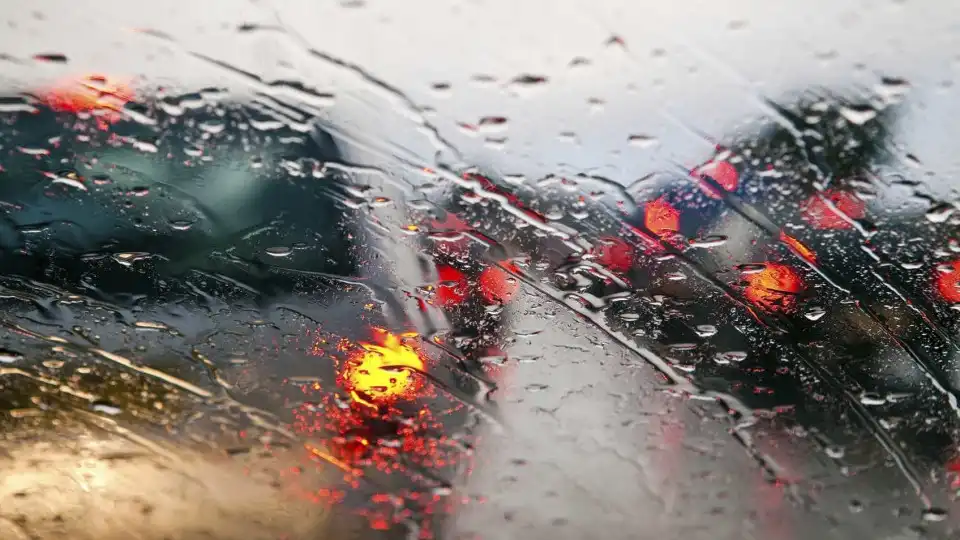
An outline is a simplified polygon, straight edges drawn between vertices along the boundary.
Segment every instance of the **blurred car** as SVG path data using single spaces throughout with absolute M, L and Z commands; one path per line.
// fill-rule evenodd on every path
M 102 488 L 108 499 L 140 498 L 162 524 L 127 523 L 81 531 L 81 515 L 57 518 L 30 509 L 47 495 L 21 471 L 18 511 L 28 516 L 21 528 L 33 535 L 61 529 L 76 537 L 112 538 L 119 534 L 179 535 L 203 529 L 227 539 L 240 527 L 259 539 L 281 534 L 406 535 L 412 526 L 423 539 L 438 534 L 454 501 L 452 487 L 470 464 L 477 416 L 492 415 L 487 396 L 496 387 L 499 331 L 508 314 L 492 307 L 508 304 L 518 285 L 497 265 L 455 265 L 441 243 L 416 292 L 418 310 L 443 320 L 447 330 L 424 334 L 407 312 L 400 292 L 388 288 L 390 268 L 366 220 L 365 210 L 383 204 L 342 172 L 342 159 L 332 138 L 308 118 L 296 123 L 266 102 L 229 103 L 214 88 L 187 95 L 139 97 L 105 77 L 93 76 L 31 96 L 10 98 L 1 133 L 3 217 L 3 368 L 22 377 L 3 378 L 11 457 L 52 436 L 73 438 L 79 453 L 97 452 L 88 435 L 70 435 L 93 423 L 115 436 L 133 436 L 147 448 L 164 446 L 186 475 L 196 474 L 214 490 L 239 489 L 231 501 L 213 499 L 232 525 L 186 517 L 180 532 L 172 514 L 192 496 L 148 495 L 110 479 Z M 223 453 L 245 457 L 246 467 L 275 477 L 269 486 L 256 479 L 234 488 L 225 479 L 241 462 L 215 459 Z M 294 518 L 263 498 L 277 497 L 307 511 Z M 266 505 L 262 512 L 242 513 L 250 505 Z M 19 471 L 24 465 L 15 459 L 4 467 Z M 64 385 L 44 387 L 55 378 Z

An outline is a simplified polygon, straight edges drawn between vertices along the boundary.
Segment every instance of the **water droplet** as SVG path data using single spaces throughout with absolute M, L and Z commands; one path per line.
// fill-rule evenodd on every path
M 947 518 L 948 514 L 946 510 L 939 508 L 933 507 L 927 509 L 923 511 L 922 516 L 922 520 L 930 522 L 938 522 L 943 521 Z
M 701 238 L 691 239 L 688 241 L 691 248 L 712 248 L 721 246 L 727 242 L 728 238 L 726 236 L 716 235 Z
M 827 456 L 833 459 L 841 459 L 845 454 L 845 450 L 842 446 L 833 445 L 826 447 L 825 452 Z
M 252 119 L 250 119 L 250 124 L 255 130 L 262 131 L 274 131 L 279 130 L 284 127 L 284 123 L 280 120 L 269 118 Z
M 0 363 L 14 363 L 23 360 L 24 356 L 17 352 L 9 350 L 0 349 Z
M 94 401 L 91 406 L 94 411 L 113 416 L 117 415 L 122 413 L 122 409 L 111 403 L 106 401 Z
M 948 220 L 955 211 L 956 207 L 948 203 L 940 203 L 929 209 L 925 214 L 927 220 L 933 223 L 942 223 Z
M 704 338 L 711 337 L 717 334 L 718 330 L 716 326 L 712 325 L 698 325 L 695 329 L 698 336 Z
M 49 150 L 44 148 L 24 147 L 17 147 L 18 151 L 24 154 L 34 156 L 45 156 L 50 154 Z
M 68 62 L 67 56 L 61 53 L 44 53 L 34 55 L 33 58 L 35 61 L 64 64 Z
M 531 95 L 544 87 L 548 80 L 546 76 L 524 74 L 517 77 L 510 81 L 509 88 L 519 95 L 526 96 Z
M 193 222 L 185 220 L 178 220 L 170 222 L 171 228 L 175 230 L 181 231 L 185 231 L 190 229 L 194 224 Z
M 864 106 L 846 106 L 840 108 L 840 113 L 846 120 L 855 125 L 863 125 L 877 117 L 878 113 L 876 109 L 870 106 L 862 105 Z
M 890 77 L 883 77 L 880 82 L 875 88 L 876 94 L 887 104 L 895 104 L 900 102 L 903 98 L 911 90 L 911 85 L 906 79 Z
M 480 119 L 478 126 L 481 131 L 490 132 L 496 132 L 505 130 L 508 122 L 507 118 L 499 116 L 488 116 Z
M 633 134 L 628 137 L 628 143 L 632 146 L 645 149 L 655 146 L 659 143 L 658 139 L 652 136 L 640 134 Z
M 430 85 L 432 91 L 437 95 L 443 97 L 449 96 L 452 86 L 449 82 L 436 82 Z
M 816 321 L 822 318 L 827 312 L 824 308 L 815 306 L 807 310 L 804 314 L 805 318 L 812 321 Z
M 293 252 L 293 248 L 286 246 L 278 246 L 274 247 L 266 248 L 265 252 L 269 255 L 273 257 L 285 257 L 290 256 Z
M 872 406 L 878 406 L 882 405 L 886 403 L 886 399 L 878 394 L 873 392 L 864 392 L 860 397 L 860 401 L 863 405 Z
M 726 365 L 734 362 L 737 363 L 744 361 L 749 355 L 743 351 L 729 351 L 727 352 L 718 353 L 714 358 L 716 363 L 722 365 Z

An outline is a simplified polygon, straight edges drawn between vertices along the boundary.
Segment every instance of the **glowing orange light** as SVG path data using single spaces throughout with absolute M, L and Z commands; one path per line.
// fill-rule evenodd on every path
M 762 270 L 744 275 L 747 286 L 744 293 L 747 300 L 761 308 L 771 311 L 788 312 L 796 308 L 797 296 L 803 289 L 803 283 L 796 271 L 786 265 L 775 263 L 766 263 Z
M 810 262 L 816 262 L 817 258 L 815 252 L 802 243 L 797 239 L 789 235 L 785 231 L 780 231 L 780 241 L 785 243 L 797 253 L 802 258 Z
M 645 227 L 658 236 L 663 236 L 679 230 L 680 220 L 680 212 L 664 199 L 660 198 L 653 201 L 647 202 L 645 206 Z
M 619 273 L 627 272 L 633 266 L 635 257 L 635 252 L 632 246 L 620 238 L 614 237 L 603 237 L 599 239 L 599 245 L 594 251 L 598 263 L 606 268 Z
M 359 403 L 372 406 L 377 404 L 394 402 L 399 399 L 409 399 L 416 396 L 422 383 L 415 373 L 424 371 L 425 365 L 418 351 L 403 341 L 401 337 L 383 330 L 378 330 L 382 344 L 360 343 L 360 350 L 353 354 L 344 367 L 342 381 L 352 398 Z
M 949 262 L 942 268 L 937 268 L 935 276 L 935 282 L 937 290 L 944 300 L 951 303 L 960 303 L 960 259 Z
M 830 201 L 842 214 L 853 220 L 862 219 L 865 215 L 866 203 L 853 193 L 839 190 L 827 190 L 820 194 L 809 197 L 802 205 L 801 215 L 804 220 L 815 228 L 825 230 L 839 230 L 852 228 L 852 224 L 831 208 L 823 199 Z
M 458 305 L 466 299 L 468 292 L 468 282 L 464 273 L 451 266 L 443 265 L 438 265 L 437 270 L 439 279 L 441 284 L 437 286 L 435 297 L 440 304 L 447 307 Z
M 739 184 L 739 174 L 734 166 L 726 161 L 713 161 L 693 170 L 692 175 L 700 179 L 702 179 L 707 176 L 711 178 L 725 190 L 729 192 L 736 190 Z M 700 187 L 709 197 L 717 199 L 722 198 L 722 194 L 717 192 L 715 188 L 705 182 L 701 182 Z
M 41 96 L 45 103 L 52 109 L 59 112 L 69 112 L 76 113 L 102 111 L 98 119 L 107 122 L 114 122 L 122 118 L 119 113 L 127 103 L 133 100 L 134 95 L 128 83 L 100 75 L 88 75 L 83 77 L 69 79 L 56 85 Z
M 480 276 L 478 281 L 481 294 L 486 303 L 491 304 L 501 303 L 505 304 L 509 302 L 515 294 L 519 288 L 519 284 L 516 278 L 506 271 L 497 266 L 490 266 L 483 271 Z M 515 272 L 518 269 L 510 262 L 504 264 Z

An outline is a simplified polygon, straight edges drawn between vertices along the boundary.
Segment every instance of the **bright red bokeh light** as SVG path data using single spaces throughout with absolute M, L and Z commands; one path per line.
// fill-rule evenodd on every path
M 935 272 L 935 283 L 937 291 L 944 300 L 951 303 L 960 303 L 960 258 L 945 264 L 946 272 L 939 268 Z
M 633 266 L 635 258 L 635 252 L 632 246 L 622 239 L 615 237 L 601 237 L 598 242 L 598 246 L 594 249 L 594 253 L 597 263 L 612 271 L 622 273 L 629 271 Z
M 99 112 L 98 120 L 110 123 L 117 121 L 121 118 L 120 112 L 126 104 L 134 99 L 134 94 L 128 82 L 102 75 L 88 75 L 62 81 L 43 93 L 42 99 L 53 111 L 77 113 L 90 113 Z
M 823 230 L 840 230 L 852 228 L 852 224 L 834 211 L 823 199 L 830 201 L 837 209 L 849 218 L 854 220 L 861 219 L 865 216 L 866 205 L 864 201 L 852 193 L 840 190 L 827 190 L 819 195 L 815 194 L 810 197 L 803 203 L 801 213 L 802 219 L 815 228 Z
M 662 197 L 655 200 L 647 202 L 645 206 L 645 227 L 658 236 L 663 236 L 679 230 L 680 220 L 680 212 Z
M 797 239 L 781 230 L 779 238 L 780 240 L 792 248 L 794 252 L 804 259 L 810 262 L 816 262 L 817 260 L 816 253 Z
M 519 289 L 519 284 L 518 280 L 502 268 L 498 266 L 489 266 L 481 274 L 478 281 L 481 294 L 485 302 L 489 304 L 494 304 L 498 303 L 505 304 L 509 302 Z M 508 262 L 504 264 L 516 272 L 516 267 L 511 263 Z
M 463 302 L 467 297 L 469 290 L 469 286 L 467 278 L 465 274 L 459 270 L 451 266 L 445 265 L 438 265 L 437 270 L 440 283 L 436 288 L 436 300 L 440 305 L 448 307 L 457 305 Z
M 693 170 L 691 174 L 699 179 L 703 179 L 706 175 L 710 177 L 725 190 L 729 192 L 735 191 L 739 185 L 739 174 L 735 167 L 726 161 L 711 161 Z M 713 186 L 709 185 L 705 182 L 701 182 L 700 187 L 709 197 L 717 199 L 722 198 L 722 194 L 718 193 Z
M 802 280 L 797 272 L 792 268 L 786 265 L 778 263 L 765 263 L 763 270 L 743 275 L 747 285 L 744 292 L 745 298 L 751 303 L 763 309 L 773 312 L 789 312 L 796 308 L 798 295 L 804 288 Z

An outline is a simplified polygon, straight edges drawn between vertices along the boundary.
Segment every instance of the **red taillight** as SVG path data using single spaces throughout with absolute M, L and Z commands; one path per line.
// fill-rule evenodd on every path
M 803 283 L 798 273 L 792 268 L 786 265 L 777 263 L 766 263 L 763 268 L 758 271 L 748 273 L 743 277 L 747 284 L 744 295 L 749 302 L 768 311 L 775 312 L 790 312 L 796 307 L 798 294 L 804 289 Z
M 809 197 L 802 205 L 802 219 L 817 229 L 828 230 L 839 230 L 853 228 L 849 219 L 858 220 L 864 218 L 866 205 L 863 200 L 852 193 L 838 190 L 828 190 L 820 194 Z M 834 210 L 826 201 L 830 202 L 837 210 L 849 218 L 845 219 Z
M 645 208 L 645 225 L 648 230 L 659 236 L 663 236 L 678 231 L 680 224 L 680 212 L 663 198 L 660 198 L 646 203 Z
M 48 106 L 55 110 L 69 112 L 90 112 L 98 109 L 119 110 L 127 103 L 133 99 L 133 93 L 128 84 L 101 75 L 91 75 L 61 82 L 45 93 L 43 97 Z
M 615 272 L 622 273 L 629 271 L 633 266 L 635 258 L 635 252 L 632 246 L 622 239 L 615 237 L 601 237 L 598 242 L 599 245 L 594 249 L 594 253 L 597 263 L 610 270 Z
M 937 268 L 934 280 L 937 291 L 944 300 L 950 303 L 960 303 L 960 259 L 941 265 Z
M 709 162 L 693 170 L 692 175 L 701 180 L 705 177 L 710 177 L 725 190 L 729 192 L 735 191 L 739 185 L 739 174 L 735 167 L 726 161 L 717 161 L 713 162 Z M 713 186 L 705 182 L 701 181 L 701 188 L 709 197 L 718 199 L 723 197 Z
M 468 281 L 466 275 L 459 270 L 453 267 L 445 265 L 438 265 L 437 270 L 440 283 L 437 287 L 435 297 L 437 302 L 442 306 L 449 307 L 457 305 L 461 303 L 467 298 L 469 289 Z
M 98 113 L 97 118 L 103 128 L 109 123 L 118 121 L 121 117 L 120 112 L 126 104 L 134 99 L 134 94 L 128 82 L 100 75 L 89 75 L 62 81 L 43 93 L 42 98 L 46 105 L 55 111 L 75 113 Z
M 519 281 L 509 273 L 498 266 L 490 266 L 483 271 L 480 276 L 478 281 L 481 295 L 486 303 L 491 304 L 499 303 L 504 304 L 508 303 L 513 297 L 519 289 Z M 512 263 L 504 263 L 509 267 L 515 270 Z

